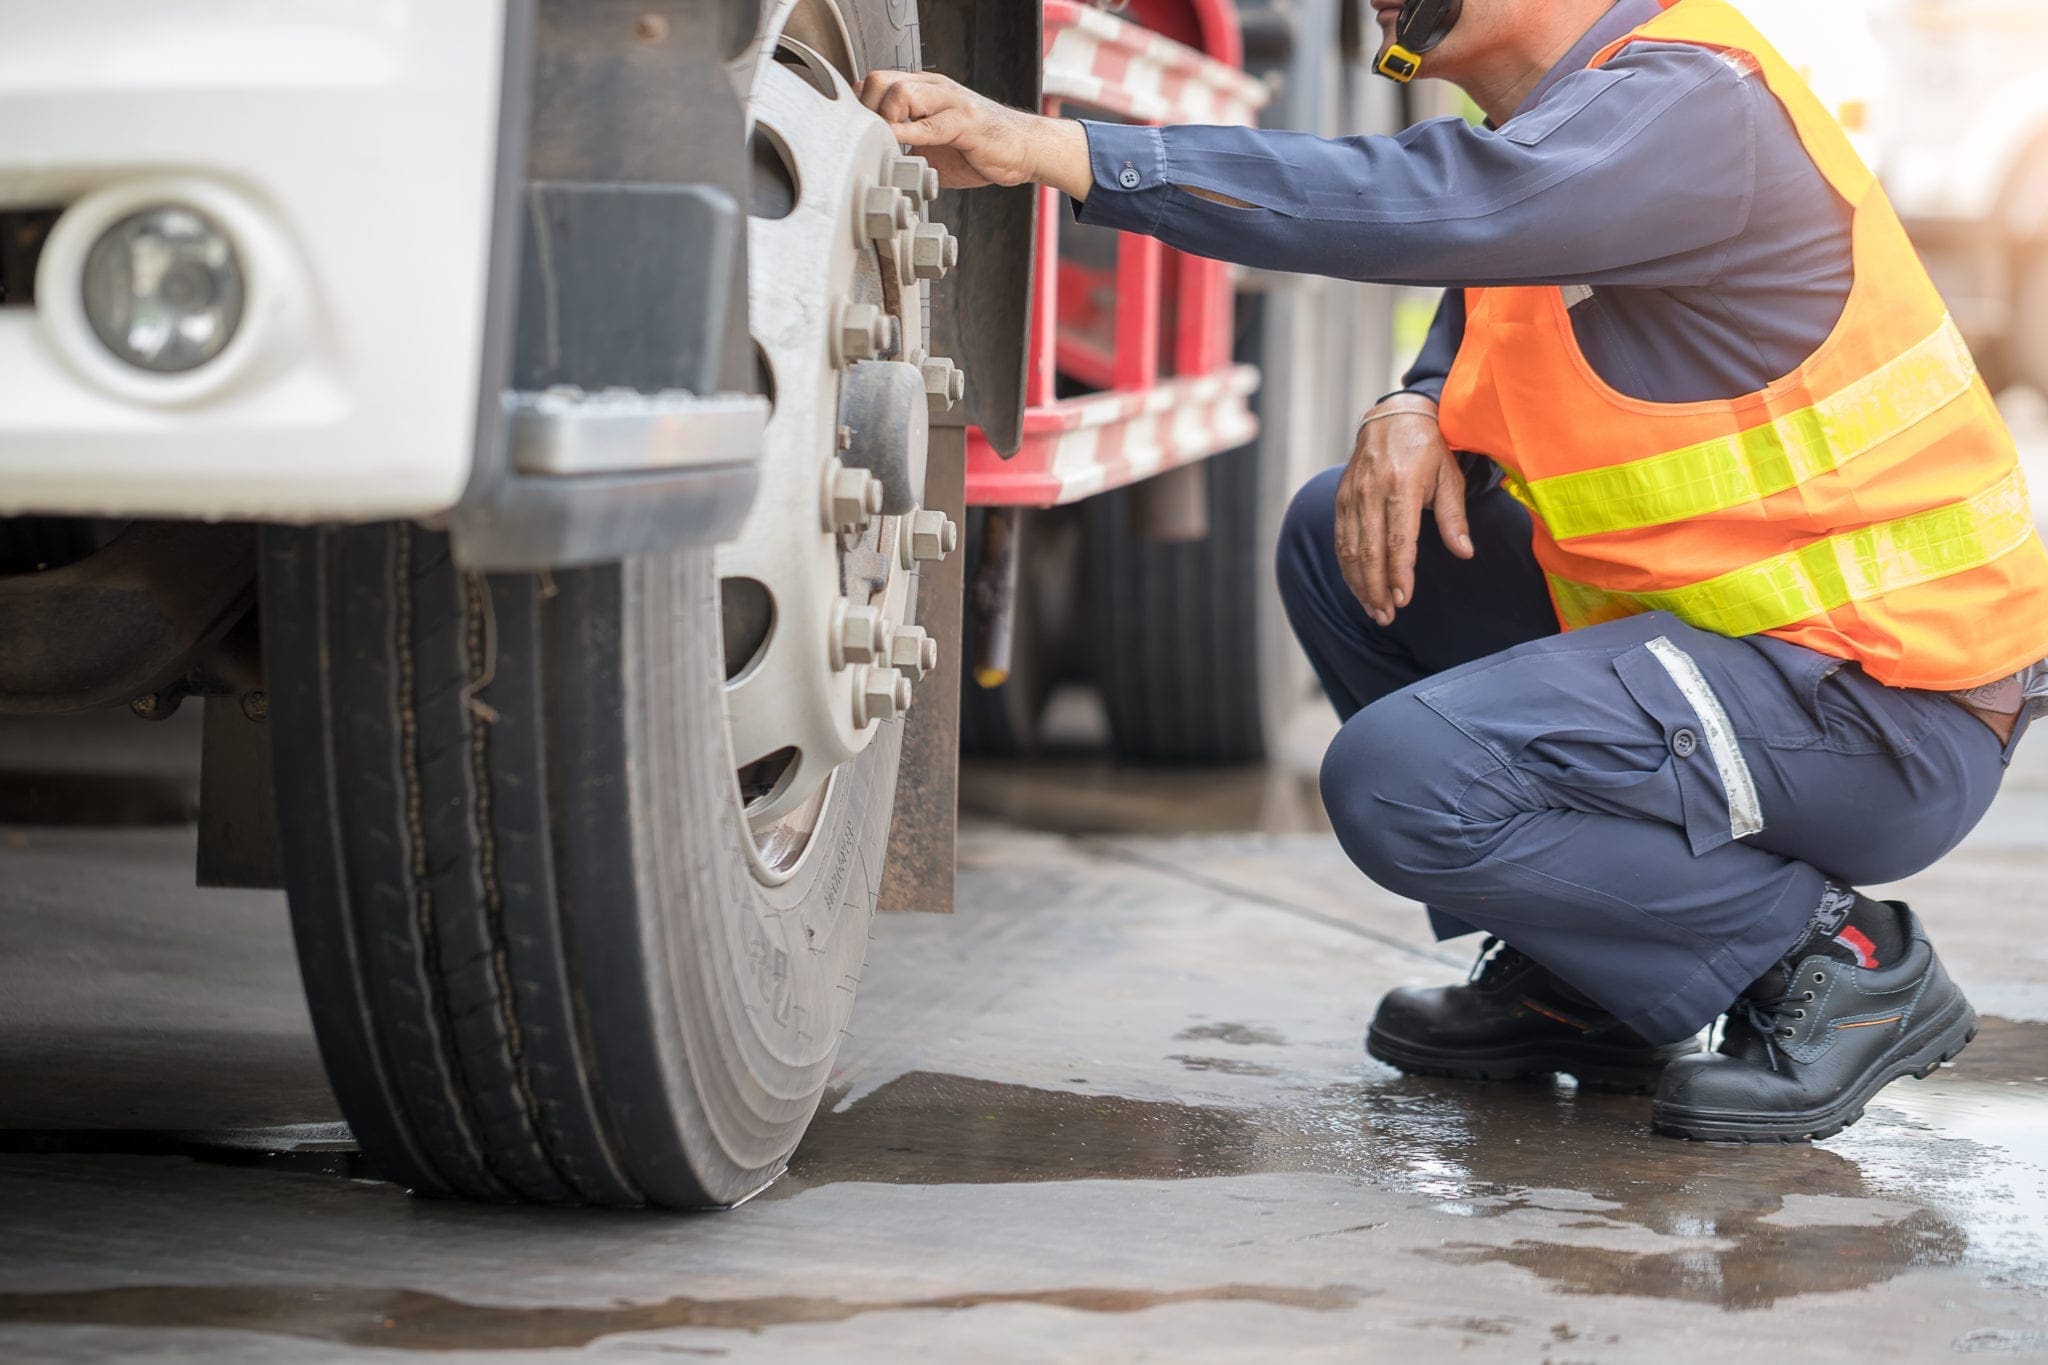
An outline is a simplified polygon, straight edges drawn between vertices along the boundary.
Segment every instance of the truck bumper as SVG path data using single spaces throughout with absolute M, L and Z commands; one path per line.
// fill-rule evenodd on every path
M 274 5 L 255 0 L 172 6 L 145 0 L 95 0 L 91 3 L 17 8 L 0 49 L 0 209 L 61 209 L 36 267 L 34 304 L 0 309 L 0 512 L 296 521 L 433 515 L 451 508 L 467 486 L 473 460 L 504 69 L 506 6 L 493 0 L 402 0 L 376 5 Z M 228 231 L 242 261 L 247 299 L 240 328 L 221 355 L 186 375 L 162 376 L 128 366 L 97 343 L 78 306 L 82 257 L 101 231 L 138 206 L 190 202 Z

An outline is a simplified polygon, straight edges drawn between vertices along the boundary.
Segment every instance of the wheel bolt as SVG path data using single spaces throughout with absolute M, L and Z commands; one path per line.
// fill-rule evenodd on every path
M 888 172 L 889 181 L 895 188 L 924 202 L 929 202 L 937 197 L 939 190 L 939 175 L 924 158 L 913 156 L 902 156 L 891 161 Z
M 858 303 L 847 305 L 842 309 L 839 328 L 841 364 L 873 358 L 887 349 L 892 333 L 890 324 L 895 321 L 874 304 Z
M 910 563 L 940 561 L 957 549 L 958 527 L 943 511 L 921 509 L 911 514 L 906 541 Z
M 965 374 L 947 357 L 928 358 L 921 367 L 929 408 L 935 412 L 947 412 L 964 397 Z
M 958 241 L 943 224 L 927 223 L 916 228 L 913 239 L 913 269 L 917 278 L 927 280 L 941 280 L 957 264 L 959 251 Z
M 842 598 L 834 611 L 836 620 L 832 642 L 831 659 L 835 669 L 851 664 L 864 664 L 872 662 L 889 651 L 889 639 L 887 625 L 880 611 L 872 606 L 851 606 Z
M 889 663 L 901 672 L 921 682 L 936 667 L 938 660 L 938 643 L 921 627 L 907 627 L 894 633 L 889 640 Z
M 879 480 L 868 470 L 848 467 L 835 458 L 827 466 L 825 520 L 829 531 L 857 531 L 862 529 L 880 512 L 885 492 Z
M 910 681 L 893 668 L 877 666 L 863 666 L 855 671 L 854 722 L 857 728 L 864 728 L 872 722 L 893 720 L 907 710 L 913 700 Z
M 863 199 L 863 224 L 868 237 L 877 241 L 887 241 L 897 233 L 910 227 L 915 216 L 910 200 L 895 186 L 876 186 L 868 189 Z

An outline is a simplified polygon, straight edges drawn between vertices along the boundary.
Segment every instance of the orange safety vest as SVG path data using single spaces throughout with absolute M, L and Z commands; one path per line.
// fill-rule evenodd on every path
M 1594 58 L 1597 68 L 1632 41 L 1696 43 L 1758 71 L 1789 114 L 1816 167 L 1853 209 L 1854 287 L 1834 332 L 1799 369 L 1764 390 L 1735 400 L 1662 405 L 1625 396 L 1601 381 L 1578 347 L 1562 289 L 1550 286 L 1468 290 L 1466 334 L 1440 403 L 1442 428 L 1452 448 L 1488 455 L 1506 469 L 1508 489 L 1535 513 L 1535 550 L 1566 630 L 1659 609 L 1726 637 L 1768 634 L 1859 665 L 1889 686 L 1956 691 L 1999 680 L 2048 656 L 2048 551 L 2036 530 L 2015 445 L 1964 343 L 1887 198 L 1830 114 L 1749 21 L 1723 0 L 1667 0 L 1664 13 Z

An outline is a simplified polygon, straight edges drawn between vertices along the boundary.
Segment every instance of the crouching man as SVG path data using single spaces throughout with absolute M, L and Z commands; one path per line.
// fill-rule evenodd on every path
M 2048 680 L 2048 566 L 2011 439 L 1951 319 L 1880 188 L 1829 114 L 1750 23 L 1724 0 L 1379 0 L 1385 69 L 1457 80 L 1490 117 L 1484 128 L 1441 119 L 1392 138 L 1072 123 L 1001 108 L 938 76 L 877 73 L 863 96 L 954 185 L 1040 181 L 1068 192 L 1084 219 L 1253 266 L 1450 289 L 1407 387 L 1366 414 L 1351 460 L 1302 491 L 1277 551 L 1289 617 L 1345 723 L 1323 766 L 1323 796 L 1344 848 L 1372 880 L 1429 906 L 1438 934 L 1491 936 L 1469 983 L 1388 995 L 1367 1038 L 1372 1055 L 1413 1073 L 1487 1079 L 1566 1072 L 1586 1083 L 1655 1090 L 1655 1127 L 1700 1140 L 1793 1140 L 1838 1132 L 1884 1084 L 1955 1056 L 1977 1024 L 1911 911 L 1856 890 L 1916 873 L 1948 853 L 1983 816 Z M 1695 1035 L 1725 1016 L 1719 1051 L 1700 1053 Z

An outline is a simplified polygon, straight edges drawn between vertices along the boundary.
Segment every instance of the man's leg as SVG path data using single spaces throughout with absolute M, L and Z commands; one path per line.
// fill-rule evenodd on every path
M 1329 470 L 1306 485 L 1289 510 L 1278 551 L 1279 584 L 1291 621 L 1341 719 L 1432 676 L 1559 633 L 1533 549 L 1529 513 L 1498 487 L 1482 490 L 1467 502 L 1476 555 L 1469 561 L 1451 554 L 1425 517 L 1417 549 L 1416 600 L 1385 628 L 1372 621 L 1342 578 L 1334 546 L 1335 498 L 1342 470 Z M 1568 1071 L 1588 1085 L 1647 1091 L 1667 1063 L 1695 1046 L 1657 1046 L 1616 1028 L 1602 1010 L 1510 945 L 1497 952 L 1491 939 L 1481 953 L 1491 955 L 1469 981 L 1446 987 L 1396 990 L 1381 1004 L 1382 1019 L 1398 1014 L 1411 1045 L 1401 1052 L 1378 1033 L 1368 1042 L 1375 1055 L 1410 1072 L 1484 1080 Z M 1473 927 L 1434 907 L 1429 918 L 1441 939 L 1476 933 Z M 1347 789 L 1369 792 L 1381 775 L 1370 763 L 1346 774 Z M 1589 1042 L 1582 1034 L 1597 1025 L 1603 1035 Z
M 1335 550 L 1335 501 L 1342 468 L 1320 473 L 1298 493 L 1284 522 L 1277 553 L 1278 582 L 1289 619 L 1341 719 L 1348 719 L 1367 705 L 1425 678 L 1525 642 L 1556 634 L 1559 628 L 1533 551 L 1530 515 L 1500 487 L 1477 493 L 1467 505 L 1476 554 L 1471 561 L 1454 556 L 1441 542 L 1432 517 L 1424 516 L 1417 546 L 1416 599 L 1385 628 L 1373 621 L 1344 581 Z
M 1656 614 L 1524 646 L 1392 695 L 1353 718 L 1332 748 L 1324 768 L 1324 797 L 1344 847 L 1373 880 L 1507 940 L 1652 1042 L 1686 1038 L 1726 1010 L 1801 941 L 1839 883 L 1896 879 L 1938 860 L 1982 817 L 2002 775 L 1998 743 L 1986 726 L 1940 697 L 1881 688 L 1856 670 L 1773 641 L 1729 641 Z M 1916 1026 L 1907 1012 L 1850 1039 L 1874 1048 Z M 1913 929 L 1923 986 L 1939 968 Z

